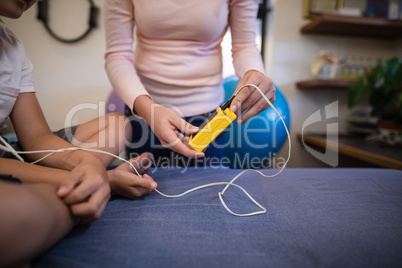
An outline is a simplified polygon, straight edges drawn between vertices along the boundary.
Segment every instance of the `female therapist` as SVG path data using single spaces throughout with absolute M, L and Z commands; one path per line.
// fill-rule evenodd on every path
M 154 153 L 156 162 L 161 157 L 166 157 L 158 163 L 163 166 L 165 159 L 170 159 L 170 164 L 176 165 L 187 164 L 177 162 L 171 150 L 190 158 L 209 156 L 223 157 L 223 149 L 213 145 L 209 147 L 205 153 L 198 153 L 187 145 L 183 134 L 194 134 L 198 130 L 197 126 L 204 120 L 206 115 L 221 105 L 224 99 L 224 91 L 222 83 L 222 53 L 221 42 L 229 27 L 232 39 L 232 53 L 234 69 L 240 80 L 238 88 L 245 84 L 253 84 L 259 87 L 273 104 L 275 97 L 275 88 L 271 79 L 264 74 L 263 62 L 255 41 L 256 20 L 259 0 L 105 0 L 105 15 L 107 50 L 105 56 L 105 67 L 114 89 L 128 107 L 133 128 L 133 139 L 127 147 L 131 157 L 145 151 Z M 238 116 L 236 124 L 242 124 L 265 109 L 269 106 L 258 91 L 251 87 L 244 87 L 233 100 L 230 107 Z M 134 29 L 137 37 L 134 41 Z

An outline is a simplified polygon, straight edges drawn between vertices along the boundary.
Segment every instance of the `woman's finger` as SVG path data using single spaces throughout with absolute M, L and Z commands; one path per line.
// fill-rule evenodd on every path
M 163 146 L 172 150 L 187 157 L 194 158 L 200 158 L 205 156 L 205 154 L 201 152 L 198 152 L 185 145 L 181 140 L 175 133 L 175 131 L 166 131 L 165 139 L 160 140 Z

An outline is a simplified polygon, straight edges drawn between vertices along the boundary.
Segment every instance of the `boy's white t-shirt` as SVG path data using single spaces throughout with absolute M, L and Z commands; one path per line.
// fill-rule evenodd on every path
M 0 22 L 0 127 L 10 114 L 14 106 L 19 93 L 31 92 L 35 92 L 33 77 L 32 70 L 33 72 L 33 67 L 30 61 L 26 55 L 24 47 L 21 41 L 7 28 Z

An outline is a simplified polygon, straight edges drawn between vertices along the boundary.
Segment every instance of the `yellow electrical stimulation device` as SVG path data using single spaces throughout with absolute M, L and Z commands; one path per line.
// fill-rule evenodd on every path
M 236 115 L 229 107 L 233 97 L 220 107 L 217 108 L 199 127 L 199 131 L 195 134 L 190 137 L 189 145 L 196 151 L 200 152 L 204 151 L 207 146 L 215 140 L 220 137 L 222 133 L 237 117 Z

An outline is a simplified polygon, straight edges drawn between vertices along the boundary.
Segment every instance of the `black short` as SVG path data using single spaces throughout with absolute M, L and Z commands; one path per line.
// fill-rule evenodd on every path
M 22 181 L 20 179 L 16 178 L 11 175 L 7 174 L 0 174 L 0 181 L 4 181 L 9 182 L 22 184 Z

